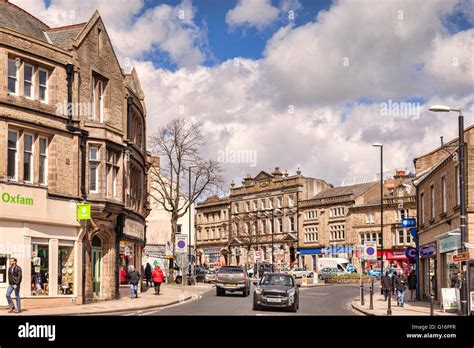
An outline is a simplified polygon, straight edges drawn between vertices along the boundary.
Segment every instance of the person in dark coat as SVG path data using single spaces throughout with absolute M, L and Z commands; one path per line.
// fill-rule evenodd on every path
M 410 291 L 410 299 L 413 300 L 413 294 L 415 293 L 417 285 L 417 281 L 415 269 L 410 272 L 410 274 L 408 277 L 408 287 Z
M 152 276 L 152 268 L 150 264 L 148 263 L 147 262 L 144 272 L 144 274 L 147 288 L 148 286 L 152 286 L 152 280 L 151 282 Z
M 140 281 L 140 276 L 141 276 L 139 272 L 134 269 L 136 268 L 132 265 L 131 264 L 130 269 L 129 276 L 128 276 L 130 287 L 130 294 L 132 299 L 134 298 L 138 298 L 137 289 L 138 291 L 138 284 Z
M 402 273 L 398 276 L 396 272 L 393 274 L 395 287 L 397 291 L 397 305 L 401 307 L 405 306 L 404 305 L 404 298 L 406 289 L 406 285 L 407 281 L 406 276 Z
M 20 290 L 20 286 L 22 279 L 22 271 L 21 267 L 17 265 L 17 258 L 10 258 L 10 266 L 7 273 L 8 275 L 8 286 L 6 294 L 7 301 L 9 306 L 9 312 L 13 312 L 20 313 L 21 311 Z M 15 294 L 17 308 L 16 309 L 10 295 L 14 292 Z
M 392 285 L 392 281 L 389 275 L 389 274 L 388 270 L 382 278 L 382 289 L 384 296 L 384 300 L 387 301 L 389 294 L 390 296 L 390 292 Z

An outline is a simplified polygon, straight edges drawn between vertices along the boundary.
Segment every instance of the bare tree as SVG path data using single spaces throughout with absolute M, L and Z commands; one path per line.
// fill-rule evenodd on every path
M 178 219 L 182 217 L 187 213 L 191 206 L 199 197 L 212 194 L 216 188 L 221 189 L 223 183 L 222 170 L 217 162 L 204 159 L 201 154 L 201 149 L 205 144 L 203 135 L 201 130 L 202 122 L 195 122 L 181 118 L 177 118 L 171 121 L 151 136 L 149 142 L 152 153 L 160 157 L 160 167 L 151 166 L 150 171 L 150 198 L 171 215 L 171 243 L 173 247 L 173 258 L 175 254 L 175 244 Z M 173 259 L 170 258 L 170 281 L 173 281 Z M 190 189 L 188 171 L 192 167 L 192 175 Z M 183 280 L 186 273 L 183 269 Z
M 256 249 L 260 245 L 264 243 L 268 238 L 266 228 L 266 220 L 262 220 L 264 228 L 259 229 L 259 222 L 258 222 L 263 215 L 260 214 L 260 219 L 258 213 L 250 213 L 238 221 L 236 221 L 236 233 L 232 236 L 235 238 L 241 243 L 238 245 L 244 247 L 249 253 L 253 245 Z M 248 265 L 248 260 L 246 260 L 245 264 Z M 268 233 L 272 233 L 269 230 Z

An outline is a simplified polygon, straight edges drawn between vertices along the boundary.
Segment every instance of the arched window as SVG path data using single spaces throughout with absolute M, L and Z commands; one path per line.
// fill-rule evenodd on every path
M 94 235 L 92 239 L 91 244 L 94 247 L 102 247 L 102 242 L 101 238 L 97 235 Z

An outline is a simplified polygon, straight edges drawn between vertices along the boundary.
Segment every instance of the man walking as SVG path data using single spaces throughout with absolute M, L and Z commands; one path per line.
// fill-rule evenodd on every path
M 21 267 L 17 265 L 17 258 L 10 258 L 10 266 L 8 270 L 8 284 L 9 284 L 7 289 L 6 296 L 9 306 L 9 313 L 13 312 L 20 313 L 21 311 L 20 290 L 20 286 L 22 279 L 22 271 Z M 11 298 L 11 295 L 14 290 L 17 306 L 16 310 L 13 302 Z
M 130 287 L 130 293 L 131 299 L 136 298 L 138 298 L 137 292 L 138 288 L 138 284 L 140 280 L 140 273 L 137 271 L 136 271 L 134 266 L 132 264 L 130 267 L 129 279 Z
M 406 277 L 402 272 L 399 276 L 395 271 L 393 276 L 394 278 L 395 287 L 397 291 L 397 305 L 401 307 L 405 306 L 404 305 L 404 299 L 406 288 Z
M 382 289 L 384 296 L 384 300 L 387 301 L 388 297 L 390 294 L 392 283 L 391 279 L 389 275 L 388 270 L 382 278 Z

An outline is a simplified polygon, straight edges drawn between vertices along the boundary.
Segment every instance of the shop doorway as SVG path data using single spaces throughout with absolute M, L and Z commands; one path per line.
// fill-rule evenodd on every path
M 92 238 L 91 249 L 91 256 L 92 282 L 93 296 L 99 298 L 101 294 L 101 289 L 102 281 L 101 283 L 102 271 L 102 267 L 103 245 L 102 240 L 96 235 Z

